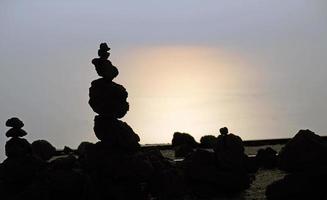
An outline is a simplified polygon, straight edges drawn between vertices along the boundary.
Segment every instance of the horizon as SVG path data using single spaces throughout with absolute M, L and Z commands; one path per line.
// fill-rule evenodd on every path
M 6 120 L 12 117 L 18 117 L 26 124 L 23 128 L 29 134 L 25 137 L 30 142 L 39 139 L 45 139 L 59 149 L 65 145 L 74 148 L 82 141 L 98 142 L 93 130 L 94 113 L 88 104 L 90 82 L 98 78 L 91 60 L 96 57 L 100 42 L 107 42 L 111 50 L 109 59 L 119 69 L 119 74 L 113 81 L 124 86 L 129 94 L 128 99 L 130 110 L 122 120 L 128 123 L 141 138 L 140 144 L 154 144 L 171 142 L 174 132 L 185 132 L 191 134 L 198 142 L 203 135 L 218 135 L 219 128 L 227 126 L 231 132 L 240 136 L 243 140 L 291 138 L 301 129 L 309 129 L 321 136 L 327 135 L 327 108 L 324 103 L 327 98 L 326 83 L 327 45 L 326 2 L 322 0 L 310 1 L 301 0 L 253 1 L 245 2 L 238 0 L 231 2 L 226 0 L 214 1 L 184 1 L 152 2 L 142 1 L 125 3 L 112 1 L 43 1 L 35 0 L 23 2 L 5 0 L 0 2 L 0 89 L 1 93 L 0 100 L 0 160 L 4 159 L 5 132 L 9 129 L 5 125 Z

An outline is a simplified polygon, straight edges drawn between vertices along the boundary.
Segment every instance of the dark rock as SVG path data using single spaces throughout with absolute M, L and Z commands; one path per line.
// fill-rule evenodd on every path
M 130 154 L 122 153 L 116 150 L 114 151 L 107 148 L 107 145 L 102 142 L 98 142 L 91 148 L 87 157 L 88 159 L 88 163 L 92 166 L 89 166 L 92 176 L 92 183 L 95 187 L 96 193 L 100 195 L 100 199 L 142 199 L 141 196 L 144 196 L 145 189 L 147 188 L 147 184 L 152 176 L 153 172 L 153 167 L 150 161 L 140 154 Z
M 186 158 L 183 162 L 185 170 L 187 180 L 194 194 L 198 196 L 207 198 L 217 196 L 221 196 L 233 194 L 240 192 L 250 186 L 250 180 L 248 175 L 243 171 L 231 170 L 227 170 L 217 166 L 216 161 L 216 157 L 214 153 L 199 149 Z
M 48 172 L 46 186 L 46 192 L 49 199 L 49 200 L 64 199 L 70 200 L 71 199 L 86 199 L 87 194 L 86 181 L 86 176 L 76 171 L 72 170 L 64 169 L 66 170 L 58 169 L 53 169 Z M 89 199 L 95 199 L 90 197 L 89 197 Z
M 19 119 L 15 117 L 11 118 L 6 121 L 6 126 L 9 127 L 13 127 L 7 131 L 6 134 L 7 137 L 22 137 L 28 134 L 23 130 L 21 129 L 24 125 L 24 123 Z
M 172 142 L 172 146 L 174 147 L 182 145 L 188 145 L 192 147 L 193 148 L 197 147 L 198 145 L 194 138 L 190 135 L 186 133 L 175 132 L 173 136 Z
M 9 129 L 6 133 L 6 136 L 9 137 L 22 137 L 27 135 L 27 134 L 23 129 L 17 128 L 13 128 Z
M 30 144 L 26 139 L 13 137 L 13 138 L 6 142 L 5 147 L 5 153 L 8 158 L 11 158 L 24 157 L 24 156 L 32 154 L 32 148 Z
M 257 151 L 256 158 L 255 156 L 256 161 L 260 167 L 264 168 L 269 169 L 275 168 L 277 165 L 277 152 L 273 149 L 270 147 L 268 147 L 264 149 L 260 149 Z
M 230 134 L 226 135 L 222 135 L 218 136 L 216 145 L 214 149 L 214 151 L 216 155 L 217 160 L 220 166 L 227 169 L 242 170 L 244 169 L 244 148 L 242 139 L 240 137 L 233 134 Z
M 61 157 L 51 161 L 51 167 L 52 169 L 61 170 L 70 170 L 74 168 L 78 167 L 77 159 L 76 157 L 72 155 L 67 155 L 69 156 Z
M 20 129 L 24 126 L 24 123 L 18 118 L 14 117 L 9 119 L 6 121 L 6 126 L 9 127 Z
M 207 148 L 211 149 L 215 147 L 213 146 L 215 146 L 217 142 L 217 138 L 215 136 L 211 135 L 208 135 L 201 137 L 200 142 L 200 147 L 203 148 Z
M 54 156 L 56 152 L 56 148 L 51 145 L 48 141 L 44 140 L 37 140 L 33 142 L 31 146 L 32 146 L 32 150 L 34 155 L 43 160 L 46 161 L 53 157 Z
M 134 151 L 138 149 L 139 149 L 139 143 L 138 143 L 140 139 L 139 137 L 128 124 L 117 119 L 100 115 L 99 115 L 95 117 L 94 122 L 94 131 L 98 139 L 104 142 L 108 147 L 109 148 L 118 149 L 122 149 L 128 151 Z
M 244 154 L 244 159 L 243 157 L 244 163 L 245 168 L 248 173 L 256 173 L 258 171 L 259 167 L 259 165 L 255 157 L 249 157 L 248 155 Z
M 175 157 L 177 158 L 181 158 L 185 157 L 191 153 L 193 152 L 193 147 L 191 145 L 185 144 L 181 144 L 183 145 L 175 146 L 174 149 Z
M 27 156 L 17 157 L 8 157 L 3 163 L 3 180 L 5 188 L 6 194 L 8 194 L 4 196 L 14 196 L 18 193 L 23 191 L 26 187 L 27 186 L 33 183 L 38 176 L 38 174 L 42 172 L 45 168 L 46 164 L 40 160 L 32 156 L 28 155 Z
M 327 174 L 326 169 L 316 169 L 316 171 L 305 172 L 297 173 L 286 175 L 283 179 L 276 181 L 268 186 L 266 190 L 266 196 L 268 200 L 287 200 L 291 199 L 302 200 L 312 199 L 319 200 L 325 200 L 327 196 L 326 186 Z
M 309 130 L 300 130 L 284 147 L 279 154 L 279 165 L 280 169 L 290 172 L 300 171 L 307 170 L 313 170 L 320 166 L 327 166 L 327 146 L 324 140 L 320 136 Z
M 112 64 L 109 60 L 104 59 L 100 58 L 96 58 L 92 60 L 92 62 L 95 66 L 96 71 L 98 74 L 100 76 L 106 79 L 111 81 L 112 80 L 119 74 L 118 69 L 114 66 Z M 110 56 L 108 55 L 110 54 L 106 52 L 105 55 L 101 55 L 104 57 Z
M 74 154 L 75 153 L 73 149 L 67 146 L 66 147 L 65 145 L 63 150 L 64 154 L 68 155 L 69 154 Z
M 105 79 L 99 79 L 92 82 L 91 87 L 89 93 L 90 98 L 89 103 L 93 110 L 95 112 L 101 115 L 111 116 L 114 118 L 122 118 L 126 114 L 129 109 L 129 105 L 127 101 L 126 101 L 128 94 L 123 86 L 107 80 Z
M 81 142 L 77 149 L 77 154 L 80 156 L 86 155 L 89 148 L 94 145 L 93 143 L 84 141 L 85 142 Z

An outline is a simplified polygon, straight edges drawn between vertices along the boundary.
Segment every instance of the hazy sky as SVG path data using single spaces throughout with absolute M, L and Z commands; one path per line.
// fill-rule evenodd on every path
M 300 129 L 309 128 L 322 135 L 327 134 L 327 92 L 326 88 L 327 82 L 327 4 L 325 0 L 218 0 L 208 1 L 200 0 L 133 1 L 31 0 L 26 1 L 0 0 L 0 150 L 0 159 L 4 157 L 5 133 L 7 129 L 4 124 L 7 119 L 13 116 L 19 116 L 24 122 L 28 140 L 47 139 L 58 148 L 68 145 L 75 149 L 81 141 L 97 141 L 93 132 L 93 120 L 94 114 L 88 104 L 88 90 L 91 81 L 98 78 L 90 59 L 96 57 L 99 42 L 107 42 L 111 48 L 111 60 L 118 68 L 120 72 L 116 82 L 124 85 L 129 93 L 130 110 L 124 118 L 141 137 L 141 143 L 163 143 L 170 142 L 174 131 L 190 132 L 197 140 L 204 134 L 217 134 L 220 127 L 228 126 L 232 132 L 238 134 L 244 139 L 253 139 L 291 137 Z

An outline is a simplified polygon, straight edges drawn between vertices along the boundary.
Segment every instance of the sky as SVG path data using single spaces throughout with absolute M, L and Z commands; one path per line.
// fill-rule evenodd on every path
M 46 139 L 59 149 L 67 145 L 75 149 L 81 141 L 97 142 L 93 129 L 93 119 L 95 114 L 88 104 L 88 91 L 91 81 L 98 78 L 91 61 L 96 56 L 100 42 L 107 42 L 111 49 L 111 61 L 118 68 L 120 73 L 114 81 L 123 85 L 129 93 L 130 110 L 122 120 L 127 122 L 141 138 L 141 144 L 170 142 L 175 131 L 191 133 L 198 142 L 202 135 L 217 135 L 220 127 L 227 126 L 231 131 L 245 139 L 282 138 L 294 136 L 299 129 L 310 129 L 321 135 L 327 135 L 326 79 L 327 67 L 327 4 L 325 0 L 223 0 L 207 1 L 184 0 L 148 1 L 143 0 L 135 1 L 32 0 L 26 1 L 0 0 L 0 160 L 4 159 L 5 132 L 9 129 L 4 125 L 7 119 L 15 116 L 24 121 L 28 140 Z

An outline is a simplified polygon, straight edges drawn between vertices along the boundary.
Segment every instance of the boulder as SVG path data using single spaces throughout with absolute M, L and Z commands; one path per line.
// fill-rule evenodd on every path
M 262 148 L 258 150 L 256 155 L 255 159 L 259 166 L 263 168 L 270 169 L 275 168 L 277 165 L 277 152 L 273 149 L 270 147 L 266 147 L 268 148 L 262 149 Z
M 316 171 L 296 173 L 294 173 L 287 175 L 283 178 L 267 186 L 266 192 L 266 196 L 268 200 L 287 200 L 291 199 L 302 200 L 312 199 L 319 200 L 325 200 L 327 197 L 326 185 L 327 177 L 327 173 L 325 169 L 317 169 Z
M 224 169 L 217 165 L 216 160 L 215 153 L 199 149 L 185 159 L 183 163 L 185 170 L 185 175 L 188 183 L 194 194 L 203 198 L 207 198 L 219 196 L 223 196 L 238 193 L 250 186 L 250 179 L 248 175 L 243 171 L 229 170 Z
M 173 136 L 172 143 L 172 145 L 173 147 L 186 144 L 194 148 L 198 146 L 198 145 L 194 138 L 190 135 L 186 133 L 176 132 L 175 132 Z
M 243 170 L 245 169 L 244 160 L 244 148 L 242 139 L 238 136 L 233 134 L 230 134 L 226 135 L 220 135 L 218 136 L 216 145 L 214 148 L 214 150 L 219 166 L 223 168 L 228 169 L 237 170 L 235 171 Z
M 327 166 L 327 147 L 326 143 L 320 136 L 309 130 L 300 130 L 282 149 L 279 154 L 279 168 L 286 171 L 291 172 L 307 170 L 315 170 L 316 167 L 323 166 Z
M 97 138 L 107 145 L 108 148 L 114 149 L 118 149 L 123 150 L 127 152 L 134 151 L 138 150 L 140 146 L 138 142 L 141 141 L 139 137 L 128 124 L 120 120 L 113 118 L 101 115 L 99 115 L 95 117 L 94 122 L 94 131 Z
M 127 101 L 128 94 L 126 90 L 123 86 L 103 78 L 101 78 L 92 82 L 89 91 L 89 104 L 92 108 L 94 112 L 98 113 L 100 115 L 112 116 L 114 118 L 123 118 L 129 109 L 129 105 Z
M 30 143 L 25 139 L 21 138 L 14 137 L 12 138 L 6 142 L 5 147 L 5 153 L 8 158 L 13 158 L 24 157 L 24 156 L 32 154 L 32 148 Z
M 54 156 L 56 152 L 56 148 L 49 143 L 48 141 L 44 140 L 37 140 L 33 142 L 31 146 L 32 146 L 32 150 L 34 155 L 43 160 L 46 161 L 50 159 Z
M 217 137 L 216 137 L 212 135 L 208 135 L 201 137 L 200 142 L 200 147 L 203 148 L 213 149 L 217 142 Z

